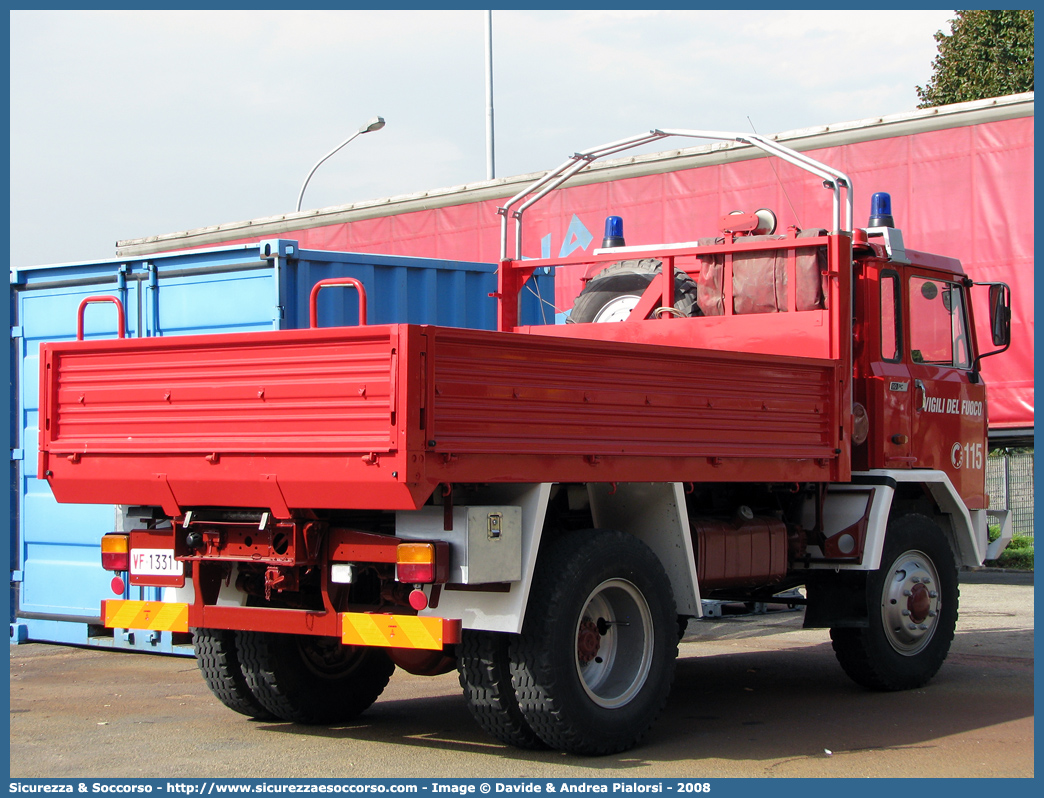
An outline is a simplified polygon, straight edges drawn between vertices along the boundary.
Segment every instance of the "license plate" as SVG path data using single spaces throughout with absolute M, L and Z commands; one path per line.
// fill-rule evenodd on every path
M 184 586 L 184 565 L 182 561 L 176 560 L 172 549 L 132 549 L 130 553 L 130 584 L 135 585 Z

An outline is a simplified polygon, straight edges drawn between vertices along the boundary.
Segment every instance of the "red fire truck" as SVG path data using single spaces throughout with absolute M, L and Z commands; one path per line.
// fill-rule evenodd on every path
M 457 668 L 470 712 L 490 735 L 510 744 L 598 755 L 625 750 L 645 735 L 668 699 L 680 635 L 706 599 L 761 601 L 802 586 L 806 626 L 828 628 L 839 663 L 855 681 L 871 689 L 896 690 L 924 686 L 946 658 L 958 615 L 958 567 L 996 556 L 1008 535 L 988 544 L 985 485 L 987 403 L 979 362 L 1010 344 L 1010 291 L 1003 283 L 972 284 L 956 259 L 906 249 L 884 193 L 875 195 L 867 228 L 853 227 L 852 180 L 842 172 L 761 136 L 686 130 L 657 130 L 579 153 L 504 204 L 496 332 L 404 324 L 366 325 L 364 286 L 348 278 L 315 284 L 310 330 L 56 343 L 41 346 L 40 472 L 59 501 L 122 505 L 125 529 L 102 540 L 103 566 L 115 572 L 114 587 L 165 586 L 167 601 L 107 600 L 101 611 L 108 627 L 192 633 L 201 673 L 217 697 L 237 713 L 305 723 L 336 723 L 363 711 L 377 699 L 395 668 L 431 676 Z M 736 141 L 758 148 L 807 173 L 833 194 L 829 227 L 776 231 L 773 211 L 737 212 L 695 224 L 691 241 L 629 248 L 618 217 L 609 217 L 603 247 L 582 258 L 586 285 L 565 325 L 518 326 L 519 299 L 536 270 L 578 265 L 576 259 L 522 259 L 522 221 L 525 210 L 595 159 L 670 136 Z M 315 315 L 316 297 L 332 281 L 358 291 L 361 326 L 322 329 Z M 971 296 L 981 290 L 989 300 L 991 343 L 978 345 Z

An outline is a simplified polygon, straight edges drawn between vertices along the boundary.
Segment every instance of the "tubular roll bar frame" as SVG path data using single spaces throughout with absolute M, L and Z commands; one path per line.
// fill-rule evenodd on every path
M 507 201 L 497 212 L 500 217 L 501 238 L 500 261 L 508 260 L 508 217 L 510 208 L 531 194 L 535 194 L 510 213 L 515 222 L 515 245 L 512 260 L 522 260 L 522 217 L 527 209 L 596 160 L 648 143 L 673 136 L 729 141 L 756 147 L 822 179 L 825 187 L 833 192 L 832 230 L 836 232 L 852 231 L 853 227 L 853 211 L 852 180 L 842 172 L 772 140 L 756 134 L 674 129 L 665 130 L 653 129 L 648 132 L 578 152 L 554 170 L 550 171 Z M 841 219 L 842 189 L 844 189 L 844 226 Z

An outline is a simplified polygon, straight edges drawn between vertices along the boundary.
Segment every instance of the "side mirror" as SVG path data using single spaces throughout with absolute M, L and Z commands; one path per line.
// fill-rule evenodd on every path
M 989 286 L 989 300 L 992 341 L 995 346 L 1006 347 L 1010 345 L 1011 334 L 1010 327 L 1011 316 L 1010 297 L 1010 287 L 1003 283 L 994 283 Z
M 1011 301 L 1010 288 L 1006 283 L 975 283 L 971 285 L 987 285 L 989 289 L 989 298 L 990 320 L 992 343 L 999 348 L 992 351 L 980 354 L 976 358 L 972 367 L 972 372 L 978 372 L 982 358 L 1003 353 L 1010 347 L 1011 339 Z

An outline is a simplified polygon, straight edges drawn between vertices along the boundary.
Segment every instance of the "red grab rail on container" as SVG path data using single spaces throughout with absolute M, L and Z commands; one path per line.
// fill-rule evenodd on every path
M 78 308 L 77 315 L 77 340 L 81 342 L 84 338 L 84 315 L 86 306 L 90 304 L 110 302 L 116 305 L 118 313 L 118 338 L 125 338 L 125 316 L 123 304 L 118 298 L 109 296 L 90 296 L 81 301 Z
M 309 302 L 310 328 L 318 328 L 317 299 L 319 291 L 325 286 L 345 285 L 354 287 L 357 291 L 359 296 L 359 325 L 364 326 L 367 322 L 367 300 L 365 288 L 360 280 L 350 277 L 340 277 L 321 280 L 315 284 L 311 290 Z

